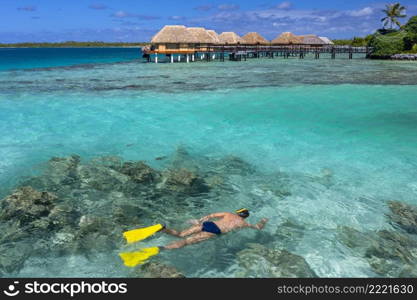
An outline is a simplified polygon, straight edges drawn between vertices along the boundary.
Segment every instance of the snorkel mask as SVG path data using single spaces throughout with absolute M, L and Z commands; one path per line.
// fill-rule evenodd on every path
M 240 217 L 245 218 L 249 217 L 249 210 L 244 208 L 241 209 L 237 210 L 236 211 L 236 215 L 237 213 Z

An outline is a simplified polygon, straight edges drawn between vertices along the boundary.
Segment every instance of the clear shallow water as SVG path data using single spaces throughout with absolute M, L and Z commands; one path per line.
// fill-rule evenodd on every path
M 106 155 L 117 155 L 127 160 L 144 160 L 155 167 L 160 167 L 154 157 L 169 155 L 182 145 L 196 158 L 234 155 L 248 161 L 260 171 L 258 175 L 248 178 L 235 177 L 231 179 L 237 192 L 230 197 L 207 204 L 204 212 L 230 210 L 249 205 L 254 211 L 250 221 L 254 222 L 263 217 L 271 219 L 265 231 L 272 235 L 287 218 L 305 225 L 304 236 L 291 250 L 305 258 L 318 276 L 376 276 L 368 263 L 336 239 L 338 226 L 349 226 L 362 231 L 392 228 L 385 217 L 387 200 L 398 200 L 417 205 L 417 84 L 417 64 L 357 60 L 269 60 L 265 59 L 238 63 L 144 64 L 133 62 L 32 70 L 5 71 L 0 74 L 0 195 L 5 196 L 24 176 L 36 173 L 42 164 L 53 156 L 66 156 L 75 152 L 85 159 Z M 119 263 L 114 252 L 89 261 L 82 257 L 50 258 L 45 266 L 45 259 L 33 258 L 18 275 L 67 276 L 125 276 L 126 271 Z M 209 242 L 164 255 L 172 264 L 191 277 L 234 277 L 237 265 L 233 263 L 223 268 L 207 269 L 195 261 L 205 261 L 201 250 L 210 251 L 233 244 L 233 237 L 227 235 L 219 242 Z M 271 190 L 276 172 L 283 172 L 292 178 L 291 195 L 287 197 L 276 197 Z M 327 185 L 315 180 L 327 172 L 332 173 L 332 185 Z M 162 236 L 155 239 L 157 244 L 168 242 L 168 238 Z M 250 232 L 237 233 L 238 239 L 250 236 Z M 280 245 L 280 239 L 271 241 L 269 246 Z M 191 210 L 182 222 L 194 215 Z M 99 268 L 103 263 L 110 266 L 106 269 Z
M 141 51 L 137 48 L 0 48 L 0 71 L 4 70 L 17 69 L 44 68 L 60 66 L 68 66 L 84 64 L 118 62 L 135 60 L 141 58 Z
M 139 60 L 131 62 L 126 61 L 110 64 L 88 64 L 40 68 L 36 69 L 14 70 L 4 72 L 0 78 L 0 92 L 13 95 L 20 94 L 30 91 L 34 93 L 45 92 L 98 92 L 113 91 L 119 94 L 125 91 L 135 91 L 139 94 L 145 91 L 166 93 L 170 94 L 177 93 L 250 88 L 296 86 L 311 85 L 367 84 L 390 85 L 415 85 L 417 76 L 417 70 L 414 63 L 389 61 L 375 61 L 360 59 L 349 60 L 341 58 L 336 60 L 325 59 L 319 60 L 307 59 L 303 61 L 296 59 L 253 59 L 246 62 L 237 62 L 183 63 L 174 63 L 146 64 Z

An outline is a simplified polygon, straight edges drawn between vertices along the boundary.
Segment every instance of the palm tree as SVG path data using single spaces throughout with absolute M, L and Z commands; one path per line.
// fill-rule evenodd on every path
M 387 4 L 385 9 L 381 10 L 386 14 L 386 17 L 382 18 L 380 22 L 383 22 L 384 29 L 389 23 L 390 25 L 390 29 L 393 29 L 395 23 L 398 27 L 401 27 L 401 23 L 399 22 L 397 18 L 402 18 L 406 17 L 405 12 L 405 7 L 403 6 L 399 3 L 394 3 L 396 4 Z

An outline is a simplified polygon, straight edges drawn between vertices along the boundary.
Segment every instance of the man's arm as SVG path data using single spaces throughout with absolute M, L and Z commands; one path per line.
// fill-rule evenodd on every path
M 227 214 L 225 213 L 214 213 L 203 217 L 198 220 L 199 223 L 202 223 L 211 219 L 218 218 L 222 218 Z
M 268 221 L 268 219 L 264 218 L 263 217 L 260 222 L 255 225 L 254 225 L 247 223 L 246 227 L 248 227 L 259 230 L 263 229 L 265 225 Z

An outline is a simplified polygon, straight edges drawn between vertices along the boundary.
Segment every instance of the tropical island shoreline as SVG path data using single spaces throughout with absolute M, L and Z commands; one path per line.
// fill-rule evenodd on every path
M 142 42 L 129 43 L 125 42 L 107 42 L 95 41 L 85 42 L 69 41 L 64 42 L 47 42 L 49 43 L 42 42 L 20 43 L 0 43 L 0 48 L 102 48 L 129 48 L 140 47 L 148 45 L 150 43 Z
M 417 60 L 417 16 L 413 16 L 408 20 L 406 24 L 402 25 L 398 19 L 406 17 L 405 10 L 406 8 L 399 3 L 387 4 L 383 12 L 385 16 L 381 21 L 383 25 L 381 29 L 376 30 L 375 32 L 364 37 L 354 37 L 350 39 L 334 39 L 331 43 L 335 46 L 369 47 L 373 49 L 368 58 L 374 59 L 409 60 Z M 10 43 L 0 43 L 0 48 L 130 48 L 141 47 L 153 45 L 152 41 L 150 42 L 114 42 L 92 41 L 81 42 L 77 41 L 67 41 L 63 42 L 32 42 Z M 265 44 L 272 42 L 264 40 Z

